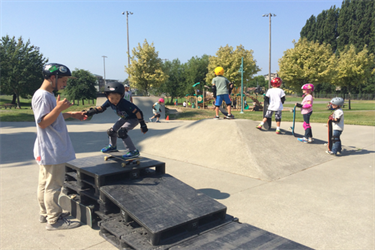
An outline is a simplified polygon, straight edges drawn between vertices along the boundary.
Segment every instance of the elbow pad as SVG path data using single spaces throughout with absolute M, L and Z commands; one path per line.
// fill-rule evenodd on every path
M 306 104 L 302 106 L 302 108 L 307 109 L 311 108 L 313 106 L 310 104 Z
M 281 99 L 282 104 L 284 104 L 285 100 L 285 96 L 284 95 Z
M 211 88 L 213 93 L 213 97 L 216 98 L 216 85 L 213 85 Z
M 264 100 L 265 102 L 269 102 L 269 97 L 265 96 L 264 95 Z

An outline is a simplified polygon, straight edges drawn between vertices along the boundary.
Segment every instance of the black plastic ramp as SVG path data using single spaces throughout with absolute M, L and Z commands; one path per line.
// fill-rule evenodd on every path
M 138 180 L 126 181 L 117 185 L 108 185 L 100 188 L 101 193 L 114 203 L 117 206 L 130 218 L 127 221 L 133 220 L 143 227 L 148 233 L 147 237 L 152 245 L 156 245 L 169 238 L 177 235 L 196 230 L 203 225 L 213 221 L 225 219 L 227 207 L 180 181 L 172 176 L 166 174 L 162 176 L 149 177 Z M 105 229 L 111 231 L 110 227 Z

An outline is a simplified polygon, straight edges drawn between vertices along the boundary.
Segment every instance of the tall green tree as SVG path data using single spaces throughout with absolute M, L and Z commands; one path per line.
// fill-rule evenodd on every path
M 350 96 L 350 89 L 354 86 L 366 83 L 367 80 L 374 76 L 375 72 L 374 58 L 374 54 L 369 54 L 366 45 L 363 50 L 357 53 L 354 45 L 350 45 L 345 47 L 345 49 L 339 53 L 337 61 L 336 73 L 332 79 L 333 83 L 341 87 L 347 87 L 349 94 L 349 109 L 351 109 Z
M 209 59 L 208 72 L 206 75 L 206 82 L 211 84 L 213 78 L 215 77 L 214 70 L 216 67 L 220 66 L 224 68 L 224 75 L 229 81 L 233 82 L 235 87 L 241 87 L 241 74 L 239 71 L 241 64 L 241 59 L 243 56 L 243 69 L 244 71 L 243 78 L 249 80 L 253 78 L 253 75 L 260 71 L 260 68 L 256 65 L 256 61 L 253 57 L 253 50 L 247 50 L 241 45 L 237 46 L 235 51 L 232 46 L 227 45 L 224 47 L 220 47 L 215 56 L 211 56 Z
M 145 40 L 142 46 L 138 42 L 138 46 L 132 50 L 132 55 L 130 59 L 131 63 L 129 66 L 125 66 L 125 71 L 130 75 L 129 80 L 138 90 L 143 91 L 148 94 L 151 87 L 152 88 L 159 88 L 161 84 L 165 82 L 168 76 L 163 72 L 162 67 L 163 64 L 161 59 L 158 56 L 158 52 L 156 51 L 153 43 L 149 44 L 146 39 Z
M 293 41 L 295 47 L 285 51 L 283 57 L 279 59 L 279 69 L 278 74 L 289 87 L 299 92 L 302 85 L 308 83 L 313 83 L 314 85 L 330 81 L 334 73 L 335 65 L 335 56 L 332 52 L 331 46 L 328 44 L 324 44 L 320 45 L 318 42 L 309 41 L 305 38 L 301 38 L 298 42 Z
M 21 36 L 17 41 L 14 37 L 10 38 L 8 35 L 1 38 L 0 45 L 0 62 L 1 78 L 0 85 L 2 94 L 13 95 L 13 104 L 17 104 L 17 108 L 21 108 L 19 97 L 28 98 L 32 96 L 35 91 L 39 88 L 43 80 L 42 72 L 43 66 L 47 61 L 39 51 L 39 48 L 31 44 L 29 39 L 25 44 Z
M 75 79 L 71 77 L 68 81 L 67 86 L 65 90 L 65 92 L 70 100 L 82 100 L 82 104 L 84 104 L 84 99 L 89 100 L 96 99 L 96 87 L 95 89 L 96 81 L 96 77 L 88 71 L 87 70 L 79 69 L 74 69 L 76 70 L 72 71 L 72 76 L 76 77 Z
M 196 87 L 201 91 L 203 91 L 205 79 L 208 72 L 209 59 L 209 55 L 204 55 L 201 57 L 192 57 L 188 62 L 184 64 L 184 70 L 185 78 L 184 91 L 185 95 L 187 94 L 191 95 L 194 94 L 194 88 L 191 86 L 200 81 L 201 84 Z
M 166 61 L 163 66 L 163 70 L 168 77 L 166 81 L 161 85 L 159 93 L 164 93 L 171 97 L 171 100 L 175 100 L 173 99 L 177 97 L 183 96 L 185 78 L 184 75 L 184 69 L 179 59 L 175 59 L 172 61 Z

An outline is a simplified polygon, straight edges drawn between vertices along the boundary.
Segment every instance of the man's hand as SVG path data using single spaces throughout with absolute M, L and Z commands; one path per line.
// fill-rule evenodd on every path
M 140 120 L 141 131 L 145 134 L 148 130 L 147 126 L 143 120 L 141 122 Z
M 61 102 L 60 99 L 60 95 L 57 96 L 56 105 L 57 109 L 61 112 L 64 110 L 65 110 L 73 105 L 74 104 L 71 104 L 65 97 Z

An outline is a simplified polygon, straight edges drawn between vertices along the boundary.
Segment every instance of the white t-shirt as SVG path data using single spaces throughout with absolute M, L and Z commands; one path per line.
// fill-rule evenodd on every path
M 332 126 L 333 130 L 337 130 L 342 131 L 344 130 L 344 113 L 341 108 L 339 108 L 335 110 L 333 114 L 333 118 L 336 119 L 336 118 L 340 118 L 340 121 L 338 122 L 332 122 Z
M 131 102 L 132 92 L 130 91 L 125 91 L 124 95 L 124 99 L 125 99 L 130 102 Z
M 283 110 L 283 105 L 281 101 L 281 98 L 285 96 L 285 92 L 282 89 L 278 88 L 272 88 L 267 91 L 266 96 L 269 97 L 269 103 L 268 110 L 273 111 L 279 111 Z
M 62 113 L 60 113 L 56 120 L 50 125 L 44 129 L 40 128 L 38 125 L 42 120 L 42 118 L 53 110 L 56 106 L 56 101 L 55 96 L 51 93 L 42 89 L 38 89 L 34 94 L 32 100 L 32 107 L 37 128 L 37 137 L 34 144 L 34 157 L 39 165 L 52 165 L 61 164 L 75 159 L 75 153 L 68 133 L 66 124 Z

